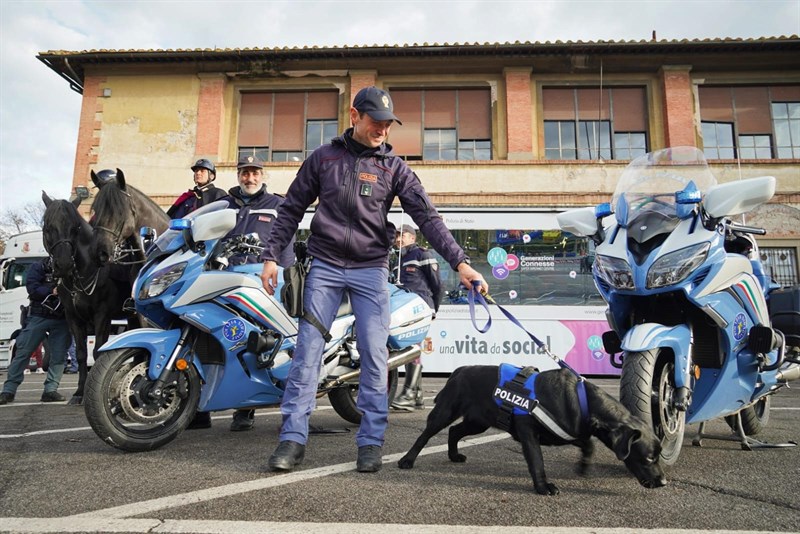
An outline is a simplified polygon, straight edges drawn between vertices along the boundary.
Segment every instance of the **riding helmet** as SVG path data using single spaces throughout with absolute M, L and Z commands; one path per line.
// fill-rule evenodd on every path
M 214 179 L 216 175 L 215 165 L 210 161 L 206 159 L 199 159 L 190 169 L 194 172 L 201 168 L 207 169 L 212 178 L 210 179 Z
M 110 169 L 104 169 L 96 173 L 98 180 L 103 183 L 111 182 L 116 180 L 117 174 L 116 170 Z

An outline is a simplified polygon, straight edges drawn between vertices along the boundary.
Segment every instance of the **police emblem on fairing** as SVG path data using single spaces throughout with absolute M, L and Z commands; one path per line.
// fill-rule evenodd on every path
M 243 338 L 245 331 L 245 327 L 244 323 L 241 319 L 235 318 L 227 321 L 224 325 L 222 330 L 223 336 L 227 341 L 234 342 L 238 341 Z
M 739 341 L 744 337 L 747 331 L 747 323 L 745 315 L 742 313 L 738 313 L 735 317 L 733 321 L 733 335 L 736 340 Z

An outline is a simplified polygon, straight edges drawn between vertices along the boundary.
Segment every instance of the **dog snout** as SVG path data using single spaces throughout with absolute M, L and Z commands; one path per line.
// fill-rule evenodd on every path
M 653 478 L 644 478 L 639 480 L 640 484 L 645 488 L 652 489 L 666 486 L 667 481 L 665 476 L 661 475 L 661 476 Z

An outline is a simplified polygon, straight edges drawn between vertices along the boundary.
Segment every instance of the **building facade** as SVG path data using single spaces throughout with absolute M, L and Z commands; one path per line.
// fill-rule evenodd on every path
M 592 251 L 588 242 L 561 235 L 553 215 L 564 209 L 608 201 L 627 162 L 641 154 L 670 146 L 689 145 L 703 149 L 719 183 L 763 175 L 776 176 L 777 192 L 771 202 L 748 216 L 747 224 L 766 227 L 768 234 L 761 242 L 762 257 L 775 278 L 785 285 L 797 283 L 800 242 L 800 37 L 663 41 L 453 44 L 249 49 L 48 51 L 37 57 L 83 95 L 73 186 L 88 185 L 90 169 L 121 167 L 129 181 L 165 207 L 192 184 L 189 166 L 200 157 L 216 162 L 220 187 L 234 186 L 237 156 L 254 153 L 265 159 L 270 190 L 283 194 L 307 153 L 348 127 L 350 102 L 358 90 L 371 84 L 390 90 L 401 125 L 393 126 L 389 141 L 416 171 L 457 238 L 485 268 L 487 251 L 498 246 L 514 251 L 522 258 L 519 274 L 494 283 L 508 304 L 539 304 L 535 316 L 548 317 L 549 306 L 599 305 L 589 276 L 576 287 L 574 279 L 541 282 L 565 258 L 591 259 Z

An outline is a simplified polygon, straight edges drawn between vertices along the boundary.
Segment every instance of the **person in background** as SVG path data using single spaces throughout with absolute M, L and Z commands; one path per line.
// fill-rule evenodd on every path
M 167 215 L 174 219 L 178 219 L 184 217 L 200 207 L 215 201 L 227 195 L 224 190 L 216 187 L 213 183 L 216 177 L 216 172 L 214 164 L 207 159 L 200 159 L 190 168 L 193 172 L 193 178 L 195 187 L 183 193 L 167 211 Z
M 361 362 L 357 407 L 363 414 L 357 436 L 357 472 L 376 472 L 382 467 L 382 449 L 389 412 L 387 350 L 390 316 L 389 295 L 387 287 L 389 250 L 395 238 L 395 227 L 386 219 L 395 197 L 432 245 L 459 274 L 462 282 L 471 287 L 474 280 L 488 290 L 483 277 L 470 266 L 468 257 L 455 241 L 428 197 L 418 177 L 385 141 L 394 122 L 398 122 L 389 93 L 373 86 L 362 89 L 355 96 L 350 112 L 351 127 L 340 136 L 316 149 L 303 163 L 289 189 L 278 220 L 265 244 L 262 281 L 266 291 L 273 295 L 278 283 L 278 265 L 280 253 L 291 240 L 308 207 L 317 200 L 308 241 L 308 254 L 313 258 L 305 282 L 304 307 L 325 329 L 329 329 L 345 293 L 350 295 Z M 308 320 L 300 319 L 297 342 L 281 403 L 282 423 L 278 445 L 268 460 L 268 469 L 275 471 L 290 471 L 303 461 L 308 437 L 310 416 L 315 407 L 321 358 L 325 342 L 321 331 Z
M 442 294 L 442 286 L 438 263 L 431 251 L 416 244 L 416 231 L 411 225 L 403 224 L 397 236 L 399 252 L 399 273 L 398 280 L 401 285 L 420 296 L 434 312 L 434 317 L 438 310 Z M 393 400 L 391 407 L 398 410 L 411 411 L 424 408 L 424 401 L 421 385 L 422 366 L 420 357 L 405 365 L 405 378 L 402 392 Z
M 78 364 L 76 356 L 76 351 L 74 339 L 71 339 L 71 343 L 68 349 L 67 354 L 67 361 L 65 367 L 64 374 L 76 374 L 78 371 Z
M 60 402 L 66 399 L 57 392 L 63 373 L 66 353 L 72 339 L 57 292 L 57 285 L 53 277 L 51 258 L 47 257 L 31 266 L 26 281 L 26 286 L 30 302 L 30 307 L 26 325 L 17 337 L 13 356 L 8 369 L 8 375 L 0 393 L 0 406 L 14 401 L 17 389 L 24 379 L 24 369 L 29 364 L 30 356 L 37 347 L 47 338 L 50 355 L 50 362 L 44 384 L 44 391 L 41 397 L 41 402 Z
M 238 185 L 230 189 L 227 195 L 219 200 L 227 202 L 229 208 L 237 210 L 237 222 L 233 229 L 228 233 L 227 237 L 257 233 L 260 242 L 264 243 L 279 215 L 279 209 L 284 200 L 282 197 L 269 193 L 264 182 L 263 164 L 253 156 L 247 156 L 239 160 L 237 171 Z M 240 409 L 235 411 L 230 427 L 230 431 L 245 431 L 253 429 L 255 409 Z M 294 263 L 293 238 L 280 254 L 279 263 L 281 267 L 289 267 Z M 206 412 L 198 412 L 188 428 L 209 428 L 211 424 L 210 414 Z M 260 257 L 256 254 L 233 256 L 230 260 L 230 266 L 242 265 L 249 263 L 260 263 Z

